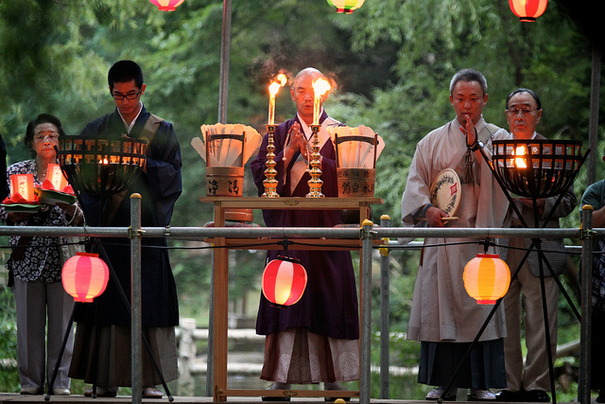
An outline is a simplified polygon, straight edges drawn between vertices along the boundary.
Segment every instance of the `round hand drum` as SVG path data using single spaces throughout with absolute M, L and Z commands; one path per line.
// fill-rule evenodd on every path
M 454 169 L 446 168 L 438 174 L 430 188 L 430 200 L 432 204 L 440 209 L 449 216 L 441 218 L 443 221 L 459 219 L 455 215 L 460 202 L 461 192 L 461 183 L 458 175 Z

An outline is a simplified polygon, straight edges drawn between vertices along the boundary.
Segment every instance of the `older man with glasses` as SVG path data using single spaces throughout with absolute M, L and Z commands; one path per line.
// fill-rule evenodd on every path
M 512 281 L 508 292 L 504 299 L 507 330 L 508 335 L 504 342 L 507 389 L 497 393 L 497 400 L 511 402 L 549 402 L 550 398 L 547 393 L 550 389 L 549 377 L 548 350 L 550 348 L 553 359 L 556 352 L 558 300 L 558 284 L 544 264 L 544 290 L 546 301 L 548 331 L 545 326 L 538 255 L 535 249 L 523 264 L 516 278 Z M 518 88 L 508 96 L 505 104 L 507 121 L 513 138 L 523 140 L 546 139 L 535 131 L 542 117 L 542 109 L 540 99 L 534 91 L 524 88 Z M 502 258 L 506 260 L 512 272 L 516 270 L 532 243 L 530 238 L 514 238 L 509 240 L 504 239 L 502 252 Z M 562 239 L 543 239 L 541 243 L 541 247 L 555 274 L 561 274 L 567 267 L 564 243 Z M 559 218 L 567 216 L 575 208 L 577 200 L 572 185 L 565 193 L 548 223 L 546 227 L 559 227 Z M 515 203 L 528 226 L 542 226 L 535 222 L 532 198 L 516 198 Z M 538 198 L 536 202 L 539 213 L 539 219 L 543 221 L 548 217 L 558 197 Z M 522 221 L 510 208 L 505 223 L 510 227 L 522 227 Z M 527 356 L 524 364 L 521 343 L 522 308 L 524 309 L 525 341 L 527 349 Z M 545 343 L 547 330 L 550 338 L 550 347 Z

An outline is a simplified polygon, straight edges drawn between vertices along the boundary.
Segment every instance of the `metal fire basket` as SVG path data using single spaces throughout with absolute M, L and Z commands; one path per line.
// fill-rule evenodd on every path
M 544 198 L 558 195 L 571 186 L 589 151 L 582 155 L 580 149 L 583 142 L 566 140 L 511 140 L 493 141 L 493 155 L 492 160 L 495 174 L 500 178 L 504 186 L 511 192 L 520 196 L 535 198 Z
M 68 136 L 60 139 L 60 147 L 57 153 L 59 163 L 70 184 L 79 191 L 91 195 L 109 195 L 123 191 L 141 172 L 145 168 L 147 160 L 146 154 L 147 146 L 147 140 L 133 138 L 103 139 L 90 136 Z

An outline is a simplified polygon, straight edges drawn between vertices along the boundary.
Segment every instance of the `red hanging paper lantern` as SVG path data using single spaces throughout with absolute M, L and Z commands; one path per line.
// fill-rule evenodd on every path
M 548 0 L 509 0 L 509 5 L 511 10 L 515 15 L 519 17 L 521 22 L 535 22 L 536 18 L 542 15 L 547 7 Z
M 510 272 L 506 263 L 495 254 L 477 254 L 477 256 L 468 262 L 464 270 L 463 277 L 465 289 L 470 296 L 477 300 L 477 304 L 495 304 L 497 300 L 504 296 L 508 290 L 510 283 Z
M 279 306 L 289 306 L 294 304 L 299 301 L 303 294 L 307 283 L 307 273 L 303 266 L 298 263 L 299 261 L 292 258 L 279 256 L 278 258 L 269 262 L 265 268 L 262 277 L 262 291 L 264 296 L 272 303 Z
M 327 0 L 328 4 L 336 8 L 338 13 L 350 14 L 355 10 L 361 7 L 366 0 Z
M 148 0 L 152 3 L 158 7 L 160 11 L 173 11 L 185 1 L 183 0 Z
M 108 282 L 109 276 L 108 266 L 97 254 L 91 253 L 78 252 L 76 255 L 68 259 L 65 263 L 62 270 L 62 281 L 65 291 L 69 294 L 74 297 L 74 301 L 89 303 L 104 292 Z

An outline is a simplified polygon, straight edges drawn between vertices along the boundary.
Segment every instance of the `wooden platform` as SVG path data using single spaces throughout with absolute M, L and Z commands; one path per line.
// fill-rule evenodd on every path
M 0 404 L 52 403 L 59 404 L 104 404 L 108 403 L 115 404 L 125 404 L 131 402 L 131 396 L 118 396 L 114 398 L 99 398 L 94 399 L 80 395 L 62 396 L 51 396 L 49 401 L 45 401 L 45 395 L 40 395 L 32 396 L 7 393 L 0 393 Z M 432 403 L 432 401 L 421 400 L 385 399 L 371 399 L 371 403 L 380 404 L 425 404 Z M 189 397 L 179 396 L 174 398 L 173 403 L 195 404 L 198 403 L 213 403 L 213 397 Z M 271 403 L 261 401 L 261 399 L 256 397 L 229 397 L 227 403 L 241 403 L 245 404 L 260 403 Z M 290 403 L 299 404 L 317 404 L 326 402 L 321 398 L 293 398 Z M 171 402 L 165 397 L 161 399 L 143 399 L 143 402 L 148 403 L 167 404 Z M 444 403 L 476 404 L 476 401 L 448 401 Z M 498 404 L 515 404 L 497 401 Z M 357 399 L 353 399 L 351 403 L 359 402 Z M 576 403 L 557 403 L 560 404 L 578 404 Z M 494 401 L 489 401 L 489 403 L 497 403 Z M 284 402 L 273 402 L 279 404 Z
M 51 396 L 49 401 L 45 401 L 45 395 L 25 395 L 5 393 L 0 393 L 0 404 L 24 404 L 31 403 L 80 404 L 104 404 L 108 403 L 115 404 L 125 404 L 131 402 L 131 396 L 118 396 L 114 398 L 104 398 L 98 397 L 95 399 L 81 395 L 61 396 Z M 173 403 L 195 404 L 196 403 L 213 403 L 213 397 L 191 397 L 179 396 L 174 398 Z M 244 403 L 248 404 L 255 403 L 262 403 L 261 399 L 257 397 L 229 397 L 227 403 Z M 310 403 L 316 404 L 326 402 L 321 398 L 293 398 L 291 403 L 301 404 Z M 171 403 L 165 395 L 163 399 L 142 399 L 146 403 L 166 404 Z M 378 401 L 372 400 L 372 402 L 391 403 L 403 403 L 403 401 L 381 400 Z M 423 403 L 423 401 L 406 401 L 406 403 Z M 359 402 L 356 398 L 351 402 Z M 274 402 L 279 404 L 284 402 Z M 264 402 L 268 404 L 271 402 Z

